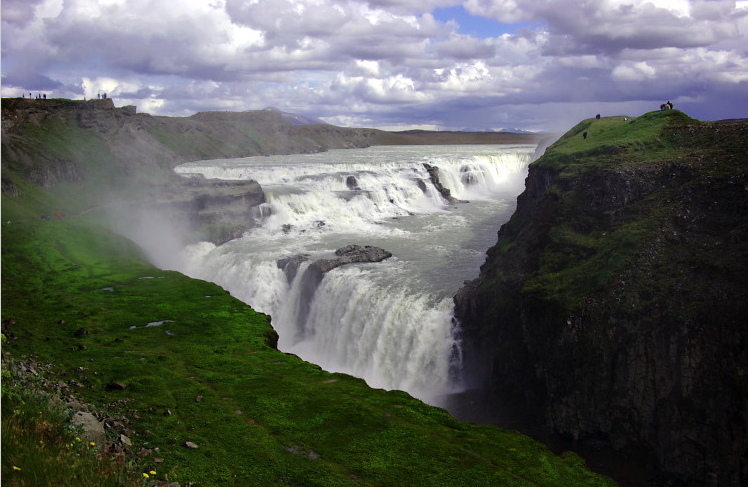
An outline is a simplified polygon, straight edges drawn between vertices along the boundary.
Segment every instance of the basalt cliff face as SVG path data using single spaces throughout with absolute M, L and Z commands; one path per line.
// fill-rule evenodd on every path
M 655 112 L 633 119 L 615 117 L 584 121 L 565 135 L 532 164 L 514 216 L 499 231 L 497 244 L 490 249 L 478 279 L 467 284 L 456 296 L 456 312 L 464 332 L 467 374 L 478 388 L 487 388 L 492 396 L 534 410 L 547 429 L 574 439 L 600 441 L 619 451 L 636 449 L 650 454 L 658 469 L 676 485 L 737 487 L 748 483 L 748 208 L 748 124 L 702 123 L 672 111 Z

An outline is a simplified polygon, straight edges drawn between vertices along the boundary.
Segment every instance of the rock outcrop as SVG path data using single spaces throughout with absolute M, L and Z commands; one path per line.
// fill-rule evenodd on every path
M 618 125 L 606 120 L 583 122 L 552 146 L 529 170 L 525 191 L 519 196 L 516 213 L 499 231 L 497 244 L 490 249 L 478 279 L 467 284 L 456 296 L 456 314 L 463 328 L 467 375 L 493 396 L 535 411 L 548 430 L 580 441 L 593 440 L 619 451 L 634 450 L 648 453 L 662 473 L 680 485 L 734 487 L 748 484 L 748 317 L 748 165 L 748 124 L 725 125 L 700 123 L 674 111 L 646 115 Z
M 435 188 L 447 202 L 451 204 L 458 203 L 464 203 L 464 200 L 460 200 L 451 195 L 450 189 L 444 187 L 440 180 L 439 175 L 439 168 L 426 163 L 423 164 L 423 165 L 429 175 L 429 179 Z
M 186 222 L 187 231 L 184 240 L 189 241 L 191 236 L 195 239 L 210 241 L 218 245 L 239 237 L 247 230 L 256 226 L 263 213 L 258 207 L 266 201 L 262 187 L 256 181 L 250 180 L 228 181 L 198 177 L 179 179 L 166 186 L 148 202 L 152 209 L 172 215 L 178 220 Z
M 347 264 L 356 263 L 380 262 L 392 256 L 391 253 L 381 248 L 367 245 L 363 246 L 353 244 L 345 246 L 335 251 L 336 259 L 320 259 L 309 265 L 322 274 L 326 273 L 333 269 Z

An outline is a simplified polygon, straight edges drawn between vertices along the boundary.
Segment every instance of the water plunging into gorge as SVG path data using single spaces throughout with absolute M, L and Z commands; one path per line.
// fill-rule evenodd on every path
M 227 180 L 254 179 L 262 185 L 268 202 L 254 209 L 257 225 L 242 237 L 217 247 L 207 242 L 185 248 L 177 270 L 190 276 L 215 282 L 257 310 L 270 314 L 280 338 L 279 348 L 330 370 L 362 377 L 373 387 L 404 390 L 428 402 L 460 387 L 460 354 L 459 331 L 452 321 L 453 296 L 465 280 L 475 278 L 500 225 L 511 216 L 536 146 L 532 145 L 483 146 L 401 146 L 338 150 L 318 154 L 259 157 L 193 162 L 176 167 L 177 172 L 186 177 L 197 175 Z M 304 279 L 308 266 L 317 259 L 334 257 L 334 250 L 350 244 L 378 246 L 392 253 L 393 257 L 377 263 L 353 264 L 335 268 L 316 280 Z M 430 180 L 424 163 L 437 167 L 440 181 L 453 196 L 469 203 L 448 204 Z

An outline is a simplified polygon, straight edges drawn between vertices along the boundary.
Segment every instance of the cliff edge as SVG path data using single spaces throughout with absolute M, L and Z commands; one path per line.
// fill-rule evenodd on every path
M 748 285 L 748 124 L 701 123 L 675 110 L 647 113 L 637 118 L 612 117 L 581 122 L 557 141 L 531 167 L 514 216 L 499 231 L 497 244 L 490 249 L 478 279 L 465 285 L 455 298 L 456 313 L 464 331 L 467 375 L 499 401 L 514 401 L 535 412 L 548 430 L 578 440 L 593 439 L 618 451 L 637 450 L 649 453 L 661 472 L 680 485 L 737 487 L 748 483 Z
M 269 110 L 242 112 L 201 112 L 188 117 L 161 117 L 140 113 L 132 106 L 116 108 L 112 99 L 88 100 L 3 98 L 2 103 L 2 192 L 13 198 L 21 198 L 19 205 L 36 213 L 75 215 L 101 208 L 115 214 L 126 228 L 136 224 L 129 221 L 156 208 L 181 228 L 181 241 L 208 240 L 218 244 L 239 236 L 254 225 L 254 208 L 265 201 L 263 190 L 255 181 L 224 182 L 199 179 L 186 180 L 172 172 L 175 165 L 197 160 L 291 153 L 309 153 L 341 148 L 368 147 L 380 131 L 369 129 L 351 129 L 327 125 L 294 125 L 278 112 Z

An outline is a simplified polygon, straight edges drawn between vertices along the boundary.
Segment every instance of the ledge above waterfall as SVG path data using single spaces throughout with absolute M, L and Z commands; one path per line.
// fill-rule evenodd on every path
M 334 251 L 338 258 L 334 259 L 321 259 L 310 265 L 320 270 L 320 272 L 325 273 L 335 268 L 351 263 L 374 262 L 380 262 L 392 256 L 390 252 L 378 247 L 370 246 L 349 245 Z

